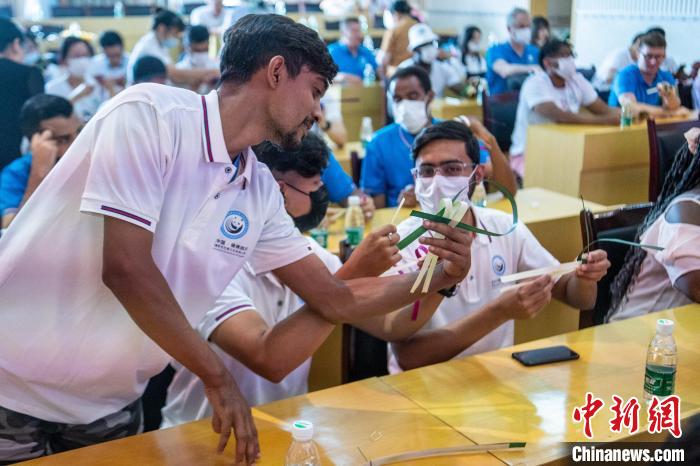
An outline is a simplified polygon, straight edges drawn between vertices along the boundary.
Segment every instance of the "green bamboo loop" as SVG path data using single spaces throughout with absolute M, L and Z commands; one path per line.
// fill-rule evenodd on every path
M 518 220 L 518 215 L 517 204 L 512 194 L 504 187 L 498 183 L 492 180 L 487 181 L 496 187 L 511 204 L 513 218 L 513 222 L 510 228 L 505 232 L 494 232 L 459 222 L 456 227 L 464 230 L 488 236 L 504 236 L 511 233 L 516 228 Z M 432 221 L 438 223 L 449 224 L 451 220 L 441 215 L 444 213 L 444 208 L 435 214 L 431 214 L 413 210 L 410 215 L 419 218 Z M 397 245 L 398 249 L 401 250 L 412 243 L 428 230 L 422 225 L 402 239 Z M 462 190 L 452 199 L 454 201 L 461 194 Z
M 660 246 L 638 243 L 615 238 L 603 238 L 591 242 L 580 252 L 576 259 L 577 260 L 585 262 L 582 258 L 583 255 L 588 252 L 590 247 L 595 244 L 604 242 L 621 244 L 633 247 L 637 247 L 646 249 L 650 249 L 659 251 L 663 251 L 665 249 Z

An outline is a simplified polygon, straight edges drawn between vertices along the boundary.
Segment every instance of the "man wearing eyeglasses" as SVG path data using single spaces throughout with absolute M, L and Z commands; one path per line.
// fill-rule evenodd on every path
M 405 339 L 391 344 L 389 370 L 393 373 L 472 354 L 493 350 L 513 344 L 513 319 L 529 319 L 538 314 L 553 297 L 575 308 L 592 308 L 596 299 L 597 282 L 605 275 L 610 265 L 604 250 L 589 251 L 586 264 L 579 265 L 576 270 L 555 279 L 548 275 L 541 276 L 513 289 L 505 290 L 500 280 L 502 276 L 538 268 L 559 265 L 558 261 L 540 244 L 523 224 L 518 224 L 513 232 L 504 236 L 475 235 L 471 244 L 472 266 L 467 277 L 453 289 L 420 300 L 418 314 L 436 312 L 420 331 Z M 483 167 L 479 162 L 478 143 L 473 131 L 460 122 L 446 121 L 431 126 L 418 135 L 413 147 L 415 187 L 416 195 L 423 211 L 438 212 L 440 199 L 456 197 L 467 202 L 474 188 L 483 178 Z M 471 206 L 460 222 L 493 232 L 506 232 L 511 226 L 511 216 L 492 209 Z M 395 267 L 407 267 L 427 254 L 428 250 L 417 241 L 401 251 L 402 259 Z M 420 225 L 420 220 L 411 217 L 396 227 L 400 236 L 405 237 Z
M 7 228 L 17 213 L 26 202 L 56 163 L 65 153 L 77 136 L 82 123 L 73 110 L 73 106 L 68 100 L 54 95 L 40 94 L 28 100 L 21 109 L 19 117 L 21 130 L 30 142 L 30 152 L 14 160 L 0 174 L 0 213 L 2 217 L 2 228 Z
M 608 102 L 610 106 L 621 106 L 627 103 L 631 104 L 633 112 L 645 112 L 652 116 L 673 115 L 685 114 L 689 111 L 681 106 L 681 102 L 676 88 L 677 82 L 671 73 L 660 69 L 666 57 L 666 41 L 661 34 L 653 32 L 641 36 L 637 63 L 628 66 L 619 71 L 614 80 Z

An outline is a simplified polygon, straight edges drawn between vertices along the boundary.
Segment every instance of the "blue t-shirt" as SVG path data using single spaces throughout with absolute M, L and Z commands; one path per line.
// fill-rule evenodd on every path
M 649 94 L 646 90 L 651 89 L 656 90 L 658 84 L 665 81 L 675 86 L 677 81 L 670 72 L 659 70 L 653 82 L 649 84 L 645 81 L 637 64 L 631 64 L 620 70 L 618 72 L 614 79 L 608 101 L 609 106 L 620 106 L 619 100 L 619 96 L 625 93 L 632 93 L 635 95 L 637 102 L 658 106 L 662 105 L 661 98 L 657 90 Z
M 328 46 L 329 52 L 337 66 L 339 72 L 355 75 L 362 78 L 366 64 L 370 64 L 376 73 L 377 64 L 374 54 L 367 48 L 362 45 L 359 46 L 357 56 L 353 56 L 347 45 L 340 42 L 335 42 Z
M 328 189 L 330 202 L 340 203 L 353 193 L 356 187 L 351 178 L 343 169 L 331 151 L 329 158 L 328 166 L 322 171 L 321 179 Z
M 25 193 L 28 182 L 31 169 L 32 158 L 31 154 L 25 154 L 12 162 L 4 168 L 0 174 L 0 215 L 4 215 L 8 209 L 17 209 L 20 205 Z
M 384 194 L 386 198 L 386 207 L 393 207 L 398 205 L 398 196 L 405 187 L 415 184 L 411 170 L 414 166 L 414 161 L 411 154 L 411 147 L 415 137 L 403 129 L 400 125 L 393 123 L 377 131 L 367 145 L 362 165 L 360 185 L 366 194 L 374 196 Z M 480 164 L 489 161 L 489 153 L 480 142 Z M 433 119 L 433 124 L 440 121 Z
M 507 92 L 507 80 L 493 70 L 493 65 L 497 60 L 502 59 L 510 64 L 533 65 L 538 64 L 539 50 L 535 45 L 527 44 L 525 47 L 522 55 L 518 55 L 509 42 L 492 45 L 488 50 L 486 55 L 487 69 L 486 75 L 489 92 L 492 95 Z

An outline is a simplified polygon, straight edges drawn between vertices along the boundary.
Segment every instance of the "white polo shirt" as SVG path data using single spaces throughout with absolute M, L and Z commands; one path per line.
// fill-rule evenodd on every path
M 92 76 L 101 76 L 107 79 L 117 79 L 126 77 L 127 69 L 127 65 L 129 61 L 129 53 L 124 52 L 120 63 L 117 67 L 112 67 L 107 56 L 104 53 L 94 56 L 91 61 L 91 65 L 88 72 Z
M 444 299 L 435 313 L 423 328 L 430 329 L 440 328 L 474 313 L 499 296 L 501 286 L 500 277 L 518 272 L 560 264 L 557 260 L 541 245 L 525 225 L 519 223 L 514 231 L 507 236 L 491 237 L 476 234 L 472 244 L 471 253 L 472 264 L 468 276 L 458 286 L 458 292 L 454 297 Z M 494 330 L 460 353 L 456 358 L 485 352 L 513 345 L 513 321 L 511 320 Z M 477 226 L 490 231 L 501 232 L 507 231 L 512 224 L 512 216 L 492 209 L 472 207 Z M 410 262 L 414 262 L 428 252 L 426 247 L 415 241 L 401 251 L 402 259 L 396 267 L 400 267 Z M 421 219 L 411 217 L 398 225 L 397 230 L 400 236 L 404 237 L 421 225 Z M 402 371 L 389 344 L 389 360 L 388 369 L 391 374 Z
M 663 251 L 648 250 L 634 284 L 630 287 L 627 297 L 618 309 L 613 311 L 609 317 L 609 321 L 621 320 L 657 311 L 691 304 L 693 301 L 675 287 L 677 280 L 687 273 L 700 270 L 700 226 L 686 223 L 670 223 L 666 221 L 664 212 L 640 237 L 640 243 L 664 247 Z M 700 205 L 700 188 L 682 194 L 672 201 L 668 208 L 679 202 L 693 202 Z
M 73 103 L 74 112 L 82 121 L 86 122 L 96 114 L 100 106 L 107 98 L 107 93 L 90 75 L 86 79 L 86 84 L 93 86 L 92 92 Z M 56 95 L 68 99 L 74 89 L 68 81 L 68 76 L 67 74 L 47 82 L 45 88 L 46 94 Z
M 197 328 L 203 338 L 208 340 L 215 329 L 228 319 L 242 312 L 257 312 L 267 324 L 271 327 L 293 314 L 303 305 L 301 299 L 289 288 L 284 285 L 271 273 L 256 275 L 247 264 L 228 286 L 213 308 L 208 312 Z M 280 383 L 275 384 L 254 372 L 212 343 L 209 344 L 220 357 L 236 381 L 243 395 L 250 405 L 262 404 L 306 393 L 308 376 L 311 362 L 311 357 L 285 377 Z M 161 429 L 211 416 L 212 410 L 204 391 L 204 387 L 200 379 L 179 364 L 174 362 L 176 373 L 168 391 L 166 406 L 162 410 L 163 418 Z M 314 252 L 334 275 L 342 265 L 339 258 L 318 245 L 313 239 L 307 238 Z M 282 351 L 279 357 L 284 357 Z
M 206 27 L 211 32 L 215 33 L 220 31 L 232 24 L 232 18 L 234 10 L 227 8 L 223 8 L 219 15 L 215 15 L 213 7 L 209 5 L 202 5 L 192 10 L 190 14 L 190 25 L 201 25 Z
M 172 60 L 170 54 L 170 50 L 160 44 L 154 31 L 149 31 L 148 33 L 140 38 L 134 47 L 129 57 L 127 68 L 128 74 L 127 74 L 129 82 L 133 82 L 133 71 L 136 61 L 143 56 L 153 56 L 159 59 L 167 66 L 172 64 Z
M 0 406 L 49 421 L 84 425 L 122 408 L 140 396 L 149 378 L 162 370 L 171 358 L 141 331 L 102 280 L 103 216 L 111 216 L 153 232 L 152 256 L 190 323 L 196 327 L 247 260 L 258 274 L 290 264 L 312 253 L 307 241 L 298 231 L 285 210 L 279 187 L 266 166 L 259 164 L 250 148 L 238 157 L 239 175 L 226 149 L 216 91 L 203 97 L 187 90 L 145 83 L 127 89 L 108 102 L 90 122 L 26 204 L 0 240 L 0 329 Z
M 588 106 L 595 102 L 598 97 L 597 92 L 581 73 L 576 73 L 573 79 L 565 81 L 565 85 L 562 89 L 555 87 L 547 73 L 543 71 L 537 71 L 525 80 L 520 91 L 514 129 L 512 136 L 512 145 L 510 149 L 510 155 L 520 155 L 524 153 L 526 146 L 527 129 L 529 125 L 551 123 L 551 120 L 534 110 L 535 106 L 547 102 L 552 102 L 561 110 L 572 113 L 578 113 L 581 106 Z

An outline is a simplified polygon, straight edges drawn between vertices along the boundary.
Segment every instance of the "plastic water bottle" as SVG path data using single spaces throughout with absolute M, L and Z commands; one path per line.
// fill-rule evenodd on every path
M 363 150 L 367 147 L 366 146 L 372 138 L 373 133 L 372 120 L 370 116 L 366 116 L 362 118 L 360 131 L 360 135 L 359 135 Z
M 677 361 L 677 347 L 672 334 L 674 326 L 674 321 L 666 319 L 659 319 L 657 322 L 656 333 L 649 346 L 647 354 L 646 366 L 644 384 L 644 398 L 646 402 L 650 401 L 653 395 L 662 398 L 672 395 L 674 391 Z
M 275 2 L 275 14 L 282 15 L 282 16 L 286 15 L 286 3 L 280 0 Z
M 632 104 L 629 102 L 624 102 L 621 107 L 620 127 L 625 128 L 631 126 L 633 119 L 632 108 Z
M 374 69 L 370 63 L 366 63 L 364 67 L 363 74 L 363 84 L 366 86 L 372 85 L 376 80 L 376 76 L 374 70 Z
M 115 2 L 113 10 L 113 14 L 114 18 L 123 18 L 125 13 L 124 3 L 120 0 L 116 1 L 118 2 Z
M 348 206 L 345 217 L 345 231 L 348 245 L 353 247 L 358 245 L 362 240 L 365 227 L 364 219 L 364 215 L 360 206 L 360 196 L 348 196 Z
M 292 429 L 292 434 L 293 440 L 287 452 L 285 460 L 285 466 L 321 466 L 320 457 L 317 446 L 313 440 L 314 428 L 312 422 L 301 420 L 293 422 Z
M 471 201 L 473 205 L 480 207 L 486 207 L 487 203 L 486 194 L 486 190 L 483 181 L 476 185 L 471 197 Z

